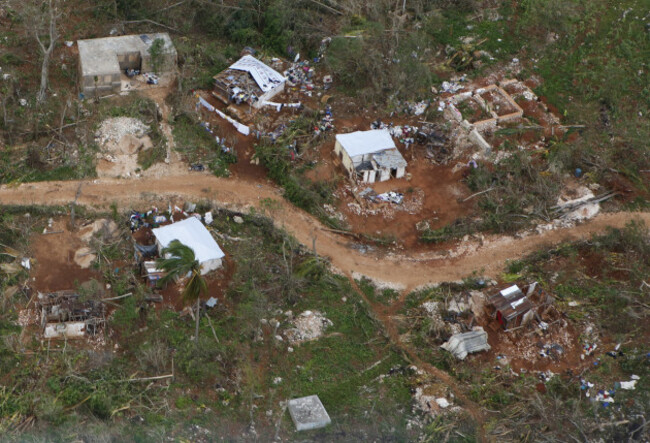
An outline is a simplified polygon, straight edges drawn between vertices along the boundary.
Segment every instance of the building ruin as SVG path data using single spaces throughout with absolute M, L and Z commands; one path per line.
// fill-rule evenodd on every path
M 152 34 L 130 35 L 82 40 L 77 41 L 79 52 L 80 92 L 87 96 L 102 96 L 120 92 L 122 88 L 122 76 L 127 69 L 143 72 L 152 72 L 157 68 L 161 73 L 174 71 L 177 63 L 177 53 L 171 39 L 167 33 L 156 33 Z M 153 60 L 150 49 L 156 40 L 162 40 L 163 44 L 160 50 L 160 60 Z

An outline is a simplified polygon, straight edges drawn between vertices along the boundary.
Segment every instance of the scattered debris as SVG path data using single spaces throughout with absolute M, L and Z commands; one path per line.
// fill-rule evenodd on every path
M 391 191 L 388 192 L 376 195 L 376 199 L 382 201 L 390 202 L 398 205 L 402 203 L 404 196 L 403 194 Z
M 581 360 L 585 360 L 585 357 L 589 356 L 594 352 L 597 347 L 597 344 L 593 343 L 595 344 L 585 344 L 581 356 Z
M 446 93 L 450 93 L 454 94 L 459 91 L 463 88 L 463 86 L 455 82 L 442 81 L 441 88 L 440 88 L 442 92 Z

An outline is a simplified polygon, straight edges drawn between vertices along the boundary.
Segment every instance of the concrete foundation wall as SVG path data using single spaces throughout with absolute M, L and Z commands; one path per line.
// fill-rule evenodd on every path
M 478 129 L 473 129 L 469 134 L 469 139 L 486 154 L 489 154 L 491 150 L 491 146 L 481 135 L 477 130 Z

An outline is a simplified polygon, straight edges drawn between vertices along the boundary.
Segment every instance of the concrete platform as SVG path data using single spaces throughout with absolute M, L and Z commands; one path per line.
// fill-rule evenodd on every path
M 332 422 L 328 414 L 317 395 L 312 395 L 305 397 L 289 400 L 288 407 L 291 417 L 296 427 L 297 431 L 316 429 L 323 428 Z

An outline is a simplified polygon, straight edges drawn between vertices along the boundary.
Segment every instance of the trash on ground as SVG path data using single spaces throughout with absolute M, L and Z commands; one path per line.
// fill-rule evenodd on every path
M 403 194 L 391 191 L 388 192 L 376 195 L 376 199 L 380 201 L 391 202 L 391 203 L 400 204 L 402 203 L 404 196 Z

